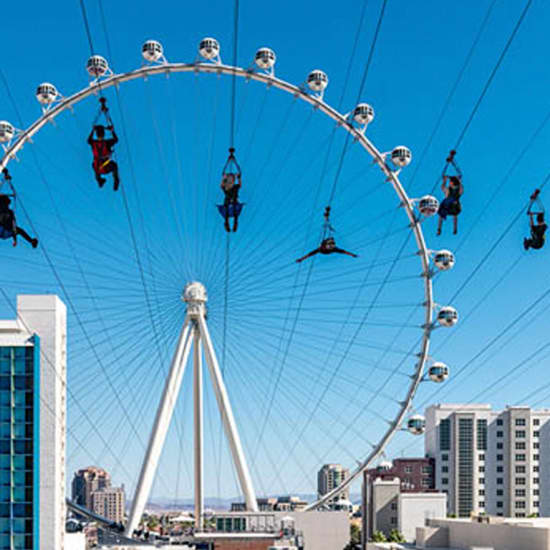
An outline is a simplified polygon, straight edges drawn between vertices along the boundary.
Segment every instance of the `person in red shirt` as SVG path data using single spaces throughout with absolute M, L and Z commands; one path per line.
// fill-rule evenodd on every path
M 112 173 L 114 181 L 114 191 L 118 190 L 120 182 L 117 163 L 112 160 L 113 147 L 119 141 L 112 125 L 105 127 L 101 125 L 95 125 L 88 138 L 88 144 L 91 146 L 93 154 L 93 168 L 99 187 L 103 187 L 106 180 L 104 174 Z M 105 139 L 105 129 L 108 129 L 112 135 L 110 139 Z M 94 139 L 94 131 L 96 135 L 96 139 Z

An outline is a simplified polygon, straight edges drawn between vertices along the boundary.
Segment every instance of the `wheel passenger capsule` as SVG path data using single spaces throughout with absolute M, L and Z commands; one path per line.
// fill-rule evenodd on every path
M 455 262 L 455 258 L 452 252 L 448 250 L 443 249 L 434 253 L 434 263 L 437 268 L 442 271 L 451 270 L 454 266 Z
M 369 104 L 365 103 L 359 103 L 355 108 L 353 112 L 353 117 L 356 122 L 361 125 L 366 125 L 370 123 L 374 118 L 374 109 Z
M 442 383 L 448 378 L 449 374 L 449 367 L 445 364 L 441 362 L 435 362 L 428 368 L 428 376 L 431 381 L 438 383 Z
M 323 71 L 319 70 L 314 70 L 309 73 L 307 79 L 307 83 L 309 87 L 312 91 L 320 93 L 324 91 L 328 84 L 328 76 Z
M 407 424 L 407 428 L 410 433 L 414 435 L 421 435 L 425 432 L 426 424 L 425 418 L 421 415 L 413 415 L 408 419 Z
M 265 47 L 258 49 L 255 55 L 255 63 L 259 68 L 264 70 L 268 70 L 274 67 L 276 61 L 276 57 L 275 53 L 272 49 Z
M 12 124 L 6 121 L 0 121 L 0 143 L 6 143 L 12 140 L 15 134 L 15 130 Z
M 458 321 L 458 313 L 456 309 L 450 306 L 443 306 L 439 311 L 437 315 L 437 320 L 441 326 L 447 327 L 451 327 L 455 325 Z
M 392 150 L 391 155 L 391 159 L 394 164 L 399 167 L 402 168 L 406 166 L 410 163 L 412 159 L 412 155 L 411 150 L 404 146 L 397 146 Z
M 43 105 L 49 105 L 53 103 L 57 98 L 59 94 L 56 88 L 53 84 L 47 83 L 41 83 L 37 88 L 36 93 L 36 97 L 39 102 Z
M 427 217 L 430 217 L 437 213 L 439 206 L 439 201 L 434 196 L 426 195 L 419 199 L 418 204 L 418 209 L 421 214 Z
M 155 40 L 147 40 L 142 46 L 142 55 L 145 60 L 149 62 L 156 62 L 162 59 L 164 53 L 162 44 Z
M 109 68 L 107 61 L 105 58 L 99 55 L 92 55 L 88 60 L 86 66 L 87 71 L 89 75 L 95 78 L 98 78 L 105 75 Z
M 219 55 L 220 51 L 220 46 L 217 40 L 211 37 L 207 37 L 202 39 L 199 45 L 199 54 L 204 58 L 208 60 L 214 59 Z

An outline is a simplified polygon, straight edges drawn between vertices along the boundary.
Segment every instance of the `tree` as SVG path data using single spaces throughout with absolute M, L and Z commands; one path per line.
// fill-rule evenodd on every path
M 350 540 L 348 544 L 344 548 L 344 550 L 354 550 L 361 542 L 361 531 L 358 525 L 354 523 L 350 523 Z
M 387 539 L 384 533 L 380 531 L 376 531 L 373 533 L 372 540 L 374 542 L 387 542 Z
M 406 542 L 405 538 L 401 532 L 400 532 L 396 529 L 392 529 L 389 534 L 389 539 L 388 537 L 389 542 L 397 542 L 401 543 Z

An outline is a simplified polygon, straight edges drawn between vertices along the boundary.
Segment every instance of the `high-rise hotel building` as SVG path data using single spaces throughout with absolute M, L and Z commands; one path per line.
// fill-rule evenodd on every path
M 17 315 L 15 319 L 0 320 L 0 550 L 64 550 L 65 511 L 66 369 L 66 307 L 55 295 L 20 295 L 17 299 Z
M 435 484 L 437 489 L 448 492 L 448 512 L 462 517 L 469 516 L 471 512 L 512 517 L 525 517 L 531 515 L 550 516 L 550 409 L 534 410 L 526 406 L 510 406 L 500 411 L 493 411 L 490 405 L 478 404 L 465 405 L 439 404 L 428 407 L 426 411 L 425 455 L 435 459 Z

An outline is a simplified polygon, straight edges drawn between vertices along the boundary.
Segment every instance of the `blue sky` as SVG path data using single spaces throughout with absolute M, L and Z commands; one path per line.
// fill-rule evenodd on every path
M 52 272 L 43 251 L 2 243 L 0 260 L 5 267 L 0 282 L 13 301 L 20 292 L 57 292 L 69 305 L 69 472 L 95 461 L 113 471 L 115 479 L 132 489 L 183 313 L 178 294 L 190 278 L 204 281 L 210 293 L 209 321 L 259 493 L 313 492 L 315 473 L 323 460 L 351 464 L 364 456 L 394 413 L 415 361 L 411 351 L 420 334 L 422 291 L 419 262 L 411 240 L 389 276 L 388 270 L 407 236 L 406 221 L 393 193 L 357 145 L 347 153 L 332 207 L 338 244 L 361 255 L 359 259 L 323 257 L 297 268 L 292 260 L 315 247 L 345 135 L 338 131 L 326 156 L 334 124 L 284 93 L 253 83 L 237 82 L 237 155 L 242 166 L 244 211 L 238 234 L 231 236 L 227 323 L 224 318 L 226 236 L 214 204 L 220 200 L 219 177 L 228 150 L 231 80 L 213 76 L 184 74 L 133 82 L 106 93 L 121 140 L 116 151 L 129 208 L 127 212 L 121 195 L 95 186 L 85 140 L 98 106 L 92 97 L 47 126 L 10 166 L 22 202 L 56 271 Z M 440 305 L 452 301 L 462 317 L 456 329 L 433 331 L 432 356 L 449 364 L 452 377 L 442 388 L 423 383 L 417 398 L 419 410 L 432 401 L 489 401 L 496 407 L 516 403 L 544 384 L 547 359 L 543 350 L 515 371 L 516 366 L 547 342 L 547 251 L 523 253 L 521 243 L 528 226 L 524 215 L 489 252 L 548 172 L 546 152 L 550 129 L 542 123 L 550 108 L 547 93 L 550 77 L 539 61 L 550 19 L 550 11 L 542 0 L 534 1 L 460 147 L 457 157 L 466 179 L 458 237 L 451 234 L 449 222 L 437 239 L 435 218 L 423 225 L 429 247 L 457 250 L 456 269 L 435 278 L 435 298 Z M 367 134 L 381 151 L 403 143 L 413 150 L 413 163 L 402 172 L 402 182 L 412 198 L 431 190 L 525 4 L 497 0 L 431 146 L 422 154 L 491 2 L 389 1 L 362 98 L 374 106 L 376 117 Z M 325 99 L 345 112 L 353 109 L 382 2 L 370 0 L 347 87 L 345 77 L 361 12 L 362 2 L 322 3 L 241 3 L 238 64 L 248 67 L 258 46 L 270 46 L 277 54 L 276 75 L 298 85 L 314 67 L 326 70 L 330 80 Z M 11 47 L 1 66 L 25 127 L 41 113 L 33 91 L 41 81 L 52 81 L 65 96 L 87 85 L 85 65 L 89 50 L 78 2 L 61 1 L 43 9 L 12 3 L 4 9 L 4 41 Z M 213 35 L 221 42 L 223 59 L 229 62 L 232 43 L 232 3 L 164 3 L 161 10 L 139 1 L 104 3 L 111 57 L 96 1 L 86 2 L 95 47 L 119 73 L 139 67 L 141 42 L 151 37 L 162 41 L 168 61 L 194 61 L 200 38 Z M 169 498 L 191 496 L 191 377 L 187 377 L 153 494 Z M 227 497 L 237 491 L 210 390 L 206 391 L 207 495 Z M 390 445 L 387 455 L 422 454 L 422 441 L 401 432 Z M 21 125 L 4 88 L 0 88 L 0 117 Z M 547 405 L 550 389 L 529 397 L 529 404 Z M 11 316 L 9 304 L 1 302 L 0 315 Z M 532 304 L 536 304 L 507 331 L 507 327 Z M 539 132 L 519 160 L 519 155 L 539 127 Z M 31 223 L 19 212 L 20 225 Z M 366 324 L 360 323 L 372 304 Z

